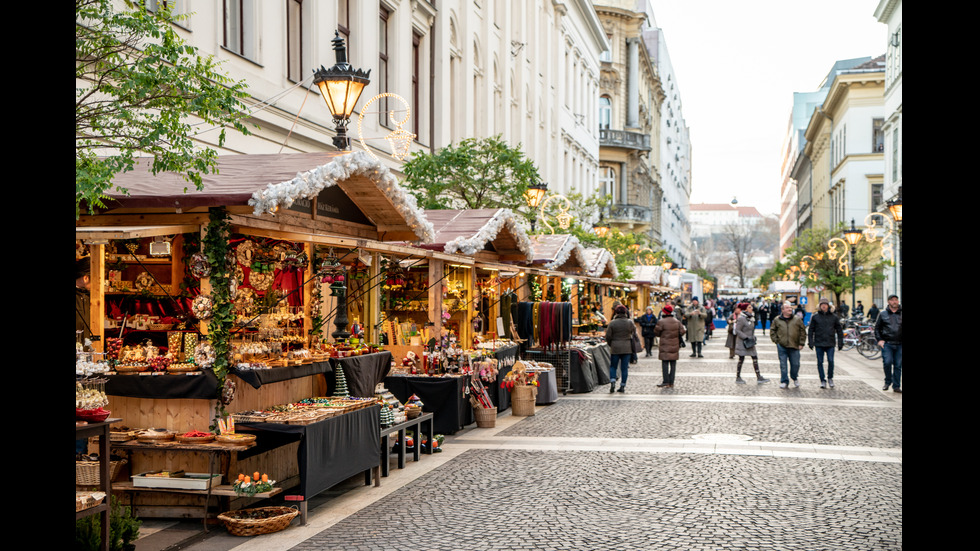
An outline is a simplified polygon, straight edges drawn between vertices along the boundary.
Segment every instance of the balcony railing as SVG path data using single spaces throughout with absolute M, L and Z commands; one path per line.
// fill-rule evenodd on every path
M 650 144 L 650 138 L 649 134 L 628 131 L 607 129 L 599 129 L 600 146 L 613 147 L 621 147 L 648 151 L 651 149 Z
M 611 223 L 618 223 L 649 224 L 653 222 L 653 211 L 649 208 L 637 205 L 628 205 L 609 205 L 607 217 Z

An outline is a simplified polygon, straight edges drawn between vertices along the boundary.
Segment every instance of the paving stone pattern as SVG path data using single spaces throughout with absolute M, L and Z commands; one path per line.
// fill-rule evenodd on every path
M 535 415 L 501 432 L 499 436 L 530 436 L 663 439 L 674 438 L 688 439 L 697 434 L 716 433 L 747 435 L 758 441 L 770 442 L 899 448 L 902 443 L 902 412 L 900 408 L 868 408 L 862 407 L 842 408 L 831 405 L 730 403 L 722 402 L 690 402 L 580 399 L 576 400 L 561 400 L 546 408 L 539 408 Z
M 729 377 L 694 377 L 680 365 L 675 376 L 674 389 L 659 389 L 656 385 L 662 382 L 662 370 L 639 372 L 629 371 L 626 391 L 631 394 L 654 395 L 720 395 L 742 397 L 814 398 L 840 400 L 866 400 L 887 402 L 893 400 L 892 395 L 858 381 L 849 381 L 837 378 L 833 389 L 819 389 L 819 379 L 801 374 L 799 380 L 802 386 L 785 389 L 779 388 L 779 372 L 761 369 L 763 376 L 769 379 L 771 383 L 758 385 L 754 371 L 747 372 L 743 369 L 742 377 L 746 382 L 745 386 L 736 384 L 734 373 Z M 609 386 L 602 385 L 594 390 L 590 395 L 608 394 Z
M 292 549 L 299 551 L 324 549 L 440 551 L 553 550 L 737 549 L 752 550 L 896 550 L 902 548 L 902 494 L 900 465 L 808 459 L 682 454 L 578 452 L 537 452 L 521 450 L 474 450 L 435 470 Z

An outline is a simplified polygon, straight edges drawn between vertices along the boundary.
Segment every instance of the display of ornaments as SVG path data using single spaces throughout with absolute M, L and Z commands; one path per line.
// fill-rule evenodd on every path
M 195 317 L 199 319 L 204 320 L 211 318 L 214 312 L 214 306 L 213 301 L 210 296 L 204 295 L 199 295 L 193 299 L 191 306 L 191 310 Z
M 236 388 L 236 384 L 231 378 L 226 378 L 221 393 L 221 400 L 222 404 L 227 405 L 233 401 Z
M 88 376 L 108 373 L 110 369 L 108 363 L 103 361 L 97 362 L 86 359 L 80 359 L 76 361 L 76 375 L 83 376 Z
M 237 262 L 245 266 L 250 266 L 252 263 L 256 245 L 253 241 L 243 241 L 236 249 L 236 254 Z
M 238 278 L 230 278 L 229 283 L 229 296 L 233 301 L 237 297 L 239 282 Z
M 235 263 L 235 275 L 233 279 L 235 279 L 239 285 L 240 284 L 244 283 L 245 277 L 244 270 L 241 265 Z
M 216 352 L 212 344 L 207 341 L 199 343 L 194 350 L 194 360 L 197 365 L 203 368 L 210 368 L 214 363 L 216 359 Z
M 199 278 L 204 278 L 209 276 L 211 272 L 211 266 L 206 257 L 203 253 L 195 253 L 191 258 L 189 265 L 189 268 L 193 276 Z
M 248 313 L 252 311 L 255 307 L 255 297 L 256 295 L 254 289 L 245 287 L 240 289 L 238 295 L 235 299 L 235 305 L 237 310 Z
M 108 399 L 103 389 L 105 379 L 83 383 L 81 382 L 76 382 L 76 409 L 88 410 L 95 409 L 108 405 Z
M 138 275 L 134 284 L 135 289 L 142 291 L 147 290 L 154 285 L 154 280 L 148 272 L 144 271 Z
M 274 280 L 272 274 L 255 271 L 249 273 L 249 284 L 255 289 L 261 291 L 269 290 Z

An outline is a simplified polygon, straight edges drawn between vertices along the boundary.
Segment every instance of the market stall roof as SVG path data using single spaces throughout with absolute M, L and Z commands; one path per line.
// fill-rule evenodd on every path
M 163 209 L 180 212 L 202 207 L 224 206 L 235 212 L 248 212 L 249 208 L 256 217 L 271 218 L 271 212 L 321 220 L 326 219 L 352 227 L 376 229 L 379 241 L 418 240 L 430 243 L 434 236 L 433 229 L 411 195 L 400 186 L 396 178 L 383 163 L 365 152 L 321 152 L 317 153 L 287 154 L 226 155 L 218 157 L 218 173 L 203 175 L 203 189 L 199 191 L 175 173 L 151 174 L 149 159 L 140 159 L 134 170 L 115 176 L 113 183 L 129 192 L 110 192 L 110 207 L 116 209 Z
M 570 234 L 532 235 L 531 240 L 533 247 L 533 264 L 542 264 L 547 269 L 559 270 L 566 273 L 580 273 L 586 270 L 587 264 L 583 248 L 576 237 Z
M 586 275 L 597 278 L 606 277 L 616 279 L 619 275 L 614 256 L 611 252 L 604 248 L 597 247 L 595 248 L 584 248 L 583 253 L 586 260 Z
M 467 209 L 425 210 L 424 215 L 434 228 L 434 239 L 422 247 L 442 250 L 447 253 L 455 253 L 473 256 L 484 251 L 492 253 L 497 261 L 533 261 L 533 248 L 526 232 L 510 209 Z
M 200 227 L 196 225 L 188 225 L 135 226 L 110 226 L 88 227 L 76 227 L 75 238 L 90 244 L 104 242 L 110 239 L 132 239 L 163 236 L 200 231 Z
M 658 290 L 668 290 L 664 286 L 666 279 L 664 269 L 658 265 L 635 265 L 630 268 L 633 274 L 629 281 L 631 284 L 646 284 L 654 286 Z

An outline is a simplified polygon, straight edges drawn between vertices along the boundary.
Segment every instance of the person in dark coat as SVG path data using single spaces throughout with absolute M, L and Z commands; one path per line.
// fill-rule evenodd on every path
M 734 332 L 735 324 L 739 315 L 741 314 L 741 309 L 736 306 L 732 314 L 727 317 L 727 331 L 726 348 L 730 349 L 730 354 L 729 358 L 733 359 L 735 355 L 735 337 Z
M 885 381 L 883 390 L 887 390 L 891 385 L 894 392 L 901 393 L 902 353 L 902 308 L 897 295 L 890 295 L 887 301 L 887 307 L 880 312 L 874 327 L 874 334 L 882 351 L 882 356 Z
M 871 324 L 875 324 L 879 316 L 880 312 L 876 304 L 872 303 L 871 307 L 868 312 L 868 320 Z
M 828 386 L 834 388 L 833 376 L 834 372 L 834 346 L 839 350 L 843 348 L 843 329 L 839 318 L 830 311 L 830 301 L 824 297 L 819 302 L 818 311 L 812 315 L 808 329 L 808 344 L 810 349 L 816 349 L 817 359 L 817 369 L 821 381 L 820 388 L 824 390 Z M 827 358 L 828 369 L 825 377 L 823 362 L 825 354 Z
M 673 308 L 669 305 L 664 305 L 662 316 L 654 328 L 655 334 L 659 339 L 659 358 L 662 362 L 663 382 L 657 386 L 663 388 L 673 388 L 676 371 L 676 363 L 679 357 L 682 336 L 686 333 L 686 329 L 680 321 L 673 317 Z
M 736 384 L 746 384 L 740 375 L 745 356 L 751 356 L 758 384 L 769 383 L 769 379 L 763 377 L 760 372 L 757 351 L 756 345 L 746 346 L 746 339 L 754 337 L 755 321 L 752 304 L 746 302 L 738 304 L 737 308 L 742 310 L 736 321 L 734 335 L 735 333 L 735 352 L 739 357 L 737 365 L 737 371 Z
M 611 360 L 609 369 L 610 387 L 610 393 L 616 392 L 617 370 L 621 365 L 622 380 L 618 392 L 624 393 L 627 380 L 630 358 L 633 353 L 632 338 L 636 331 L 635 324 L 629 316 L 626 306 L 620 304 L 614 307 L 614 317 L 606 328 L 605 339 L 610 346 Z
M 655 338 L 654 329 L 658 320 L 655 314 L 652 306 L 647 306 L 644 315 L 634 319 L 634 322 L 640 325 L 641 329 L 641 335 L 644 341 L 645 357 L 652 357 L 652 350 Z
M 770 308 L 767 302 L 763 301 L 760 305 L 757 312 L 757 316 L 760 322 L 762 330 L 762 334 L 765 335 L 767 320 L 768 322 L 769 316 Z

